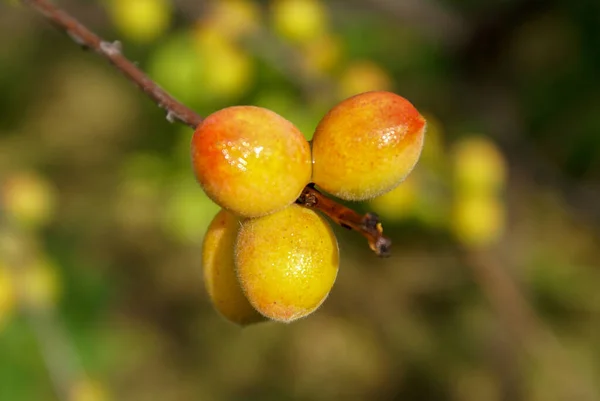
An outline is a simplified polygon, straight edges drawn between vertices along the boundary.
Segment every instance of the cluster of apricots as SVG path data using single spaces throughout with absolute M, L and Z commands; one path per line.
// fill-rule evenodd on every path
M 334 284 L 338 272 L 339 258 L 337 241 L 328 222 L 315 211 L 294 203 L 305 187 L 312 182 L 322 190 L 343 200 L 356 201 L 371 199 L 390 191 L 402 182 L 418 161 L 423 145 L 426 122 L 414 106 L 404 98 L 391 92 L 376 91 L 363 93 L 346 99 L 331 109 L 319 123 L 310 144 L 299 130 L 287 119 L 267 109 L 253 106 L 236 106 L 225 108 L 210 115 L 196 128 L 191 145 L 192 164 L 197 179 L 208 196 L 222 208 L 208 228 L 203 245 L 203 267 L 207 291 L 216 309 L 228 319 L 241 325 L 267 320 L 290 322 L 314 312 L 325 300 Z

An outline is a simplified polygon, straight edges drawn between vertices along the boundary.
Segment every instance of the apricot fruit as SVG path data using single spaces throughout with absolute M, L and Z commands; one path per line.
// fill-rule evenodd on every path
M 214 218 L 210 224 L 204 238 L 202 251 L 203 273 L 206 289 L 213 305 L 220 314 L 231 322 L 244 326 L 266 320 L 250 304 L 243 293 L 235 273 L 234 258 L 234 246 L 240 226 L 240 221 L 236 216 L 222 209 Z
M 329 224 L 313 210 L 295 204 L 277 212 L 261 218 L 243 220 L 238 236 L 235 248 L 235 261 L 238 279 L 245 294 L 251 305 L 263 315 L 275 321 L 290 322 L 308 315 L 315 311 L 327 297 L 336 279 L 339 263 L 339 254 L 337 242 Z
M 414 106 L 406 99 L 393 93 L 384 91 L 374 91 L 360 94 L 346 99 L 331 109 L 319 123 L 312 140 L 313 170 L 312 181 L 325 191 L 342 199 L 359 201 L 373 198 L 393 189 L 409 174 L 419 159 L 423 145 L 426 121 Z
M 215 203 L 237 215 L 245 217 L 258 217 L 280 210 L 294 202 L 311 178 L 311 162 L 310 147 L 303 135 L 291 122 L 272 111 L 264 108 L 252 106 L 234 106 L 217 111 L 206 118 L 196 129 L 192 139 L 191 149 L 193 166 L 196 177 L 207 194 Z

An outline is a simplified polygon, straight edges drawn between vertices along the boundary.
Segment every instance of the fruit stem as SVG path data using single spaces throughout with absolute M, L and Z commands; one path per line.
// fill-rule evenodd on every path
M 368 213 L 361 215 L 355 211 L 327 197 L 314 188 L 314 184 L 308 184 L 295 202 L 303 206 L 317 209 L 324 213 L 337 224 L 345 228 L 356 231 L 363 235 L 368 241 L 370 248 L 380 257 L 390 257 L 391 240 L 383 235 L 383 229 L 378 217 L 375 213 Z
M 163 89 L 132 62 L 122 54 L 122 47 L 119 41 L 113 42 L 105 41 L 67 13 L 56 6 L 48 0 L 22 0 L 23 3 L 29 5 L 59 29 L 63 31 L 77 44 L 85 49 L 91 49 L 106 59 L 153 100 L 156 104 L 168 112 L 166 117 L 169 122 L 177 121 L 195 129 L 204 119 L 191 109 L 178 101 Z M 367 238 L 370 248 L 379 256 L 389 256 L 391 241 L 383 235 L 383 229 L 378 217 L 372 213 L 368 213 L 363 216 L 351 209 L 327 197 L 315 189 L 312 185 L 307 185 L 296 203 L 319 210 L 341 226 L 358 232 Z

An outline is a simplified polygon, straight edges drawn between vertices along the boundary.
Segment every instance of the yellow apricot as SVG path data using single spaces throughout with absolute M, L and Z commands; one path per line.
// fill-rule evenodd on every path
M 311 173 L 310 147 L 303 135 L 292 123 L 270 110 L 253 106 L 236 106 L 223 109 L 208 116 L 197 128 L 192 139 L 192 158 L 194 170 L 197 178 L 204 190 L 211 199 L 222 207 L 240 216 L 247 217 L 257 217 L 280 210 L 294 202 L 310 179 Z
M 204 239 L 202 252 L 203 268 L 203 274 L 206 288 L 212 303 L 219 313 L 230 321 L 239 325 L 246 325 L 266 320 L 250 304 L 243 293 L 235 273 L 234 258 L 234 247 L 240 224 L 239 218 L 222 209 L 214 218 L 209 226 Z
M 337 241 L 328 223 L 313 210 L 294 204 L 282 210 L 264 217 L 245 220 L 242 224 L 235 248 L 235 260 L 238 278 L 243 290 L 251 304 L 264 316 L 277 321 L 290 322 L 308 315 L 316 310 L 327 297 L 336 279 L 339 263 L 339 255 Z
M 386 91 L 375 91 L 360 94 L 346 99 L 330 110 L 317 126 L 313 139 L 313 182 L 327 192 L 345 200 L 364 200 L 373 198 L 393 189 L 410 173 L 418 160 L 424 143 L 425 120 L 413 105 L 401 96 Z

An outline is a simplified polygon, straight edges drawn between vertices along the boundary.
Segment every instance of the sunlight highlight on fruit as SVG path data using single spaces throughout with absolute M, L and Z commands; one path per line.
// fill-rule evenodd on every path
M 393 189 L 409 174 L 417 162 L 423 146 L 426 122 L 414 106 L 404 98 L 391 92 L 374 91 L 365 93 L 346 99 L 331 109 L 318 125 L 314 135 L 312 144 L 313 156 L 313 182 L 327 192 L 345 200 L 364 200 L 373 198 Z
M 269 110 L 253 106 L 234 106 L 217 111 L 206 118 L 198 127 L 193 136 L 191 150 L 194 171 L 199 182 L 209 197 L 222 207 L 238 215 L 246 217 L 255 217 L 265 215 L 281 209 L 294 202 L 310 179 L 311 171 L 310 147 L 303 135 L 291 122 Z
M 240 226 L 240 219 L 225 210 L 221 210 L 214 218 L 209 227 L 205 236 L 202 250 L 203 272 L 205 286 L 212 303 L 217 311 L 228 320 L 242 326 L 267 320 L 252 307 L 243 293 L 235 271 L 234 254 L 234 248 Z
M 336 279 L 339 262 L 339 257 L 337 241 L 328 223 L 313 210 L 296 205 L 291 205 L 283 210 L 264 217 L 245 220 L 242 224 L 235 248 L 235 260 L 238 278 L 249 301 L 264 316 L 277 321 L 290 322 L 308 315 L 315 311 L 327 297 Z

